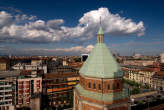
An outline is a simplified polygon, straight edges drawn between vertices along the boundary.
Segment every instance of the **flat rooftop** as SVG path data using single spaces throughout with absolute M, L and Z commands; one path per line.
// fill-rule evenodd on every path
M 20 75 L 20 71 L 0 71 L 0 78 L 12 77 L 16 77 Z

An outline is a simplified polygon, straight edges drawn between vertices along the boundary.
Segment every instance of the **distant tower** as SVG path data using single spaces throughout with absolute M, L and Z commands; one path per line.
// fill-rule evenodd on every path
M 75 87 L 74 92 L 74 110 L 129 110 L 129 103 L 128 105 L 129 98 L 129 94 L 128 89 L 123 87 L 123 73 L 110 52 L 104 43 L 104 36 L 103 31 L 101 26 L 100 25 L 97 35 L 97 42 L 94 48 L 85 62 L 79 72 L 80 74 L 80 83 Z

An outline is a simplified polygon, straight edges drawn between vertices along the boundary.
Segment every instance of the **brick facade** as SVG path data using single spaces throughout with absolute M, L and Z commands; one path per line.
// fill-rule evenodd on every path
M 95 107 L 95 106 L 83 103 L 82 104 L 82 110 L 101 110 L 101 108 Z
M 79 102 L 78 96 L 77 96 L 75 92 L 74 93 L 74 110 L 78 110 Z
M 80 110 L 127 110 L 129 109 L 129 105 L 128 104 L 129 98 L 120 99 L 111 101 L 107 101 L 95 100 L 94 98 L 90 98 L 86 96 L 83 96 L 79 94 L 78 90 L 75 89 L 74 92 L 74 110 L 79 110 L 79 108 L 81 108 Z M 85 77 L 81 75 L 80 76 L 80 85 L 85 89 L 89 91 L 92 91 L 96 93 L 101 93 L 105 94 L 106 93 L 121 92 L 123 88 L 122 78 L 109 79 L 93 78 Z M 101 87 L 101 89 L 99 89 L 99 84 Z M 119 84 L 119 87 L 117 87 L 117 84 Z M 90 82 L 90 86 L 89 84 Z
M 87 90 L 94 91 L 92 92 L 105 93 L 109 93 L 118 92 L 122 91 L 123 86 L 122 85 L 122 78 L 112 79 L 104 79 L 92 78 L 84 77 L 80 75 L 80 85 Z

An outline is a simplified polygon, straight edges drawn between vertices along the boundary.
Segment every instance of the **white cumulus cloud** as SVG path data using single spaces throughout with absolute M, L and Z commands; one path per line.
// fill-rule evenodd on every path
M 2 28 L 2 27 L 11 25 L 13 21 L 12 16 L 12 15 L 4 11 L 1 11 L 0 14 L 0 28 Z
M 122 35 L 137 34 L 139 36 L 143 35 L 145 30 L 143 22 L 141 21 L 138 23 L 133 22 L 132 19 L 127 19 L 123 17 L 122 17 L 118 14 L 113 14 L 107 9 L 109 8 L 99 8 L 98 10 L 94 10 L 84 14 L 84 15 L 81 19 L 80 17 L 79 23 L 80 25 L 84 25 L 88 24 L 88 26 L 87 30 L 89 30 L 88 34 L 90 32 L 96 32 L 94 31 L 90 31 L 93 30 L 97 27 L 98 27 L 100 20 L 100 16 L 101 18 L 101 24 L 104 30 L 104 33 L 109 34 L 118 35 Z
M 142 36 L 143 35 L 145 30 L 144 25 L 145 24 L 141 21 L 137 23 L 135 22 L 131 19 L 127 19 L 124 17 L 122 17 L 118 14 L 113 14 L 107 9 L 109 8 L 100 8 L 97 10 L 93 10 L 86 13 L 80 18 L 78 23 L 77 26 L 73 27 L 69 27 L 64 25 L 64 20 L 62 19 L 53 19 L 48 21 L 40 20 L 35 16 L 28 16 L 24 14 L 22 15 L 18 15 L 14 16 L 4 11 L 0 11 L 0 41 L 13 42 L 11 41 L 18 42 L 37 42 L 41 43 L 42 42 L 46 43 L 51 42 L 59 42 L 64 41 L 73 42 L 79 42 L 94 38 L 96 34 L 99 24 L 100 20 L 100 16 L 101 16 L 102 26 L 105 34 L 115 36 L 119 35 L 120 36 L 135 34 L 138 36 Z M 27 21 L 23 23 L 22 22 L 22 21 Z M 18 22 L 20 21 L 21 23 Z

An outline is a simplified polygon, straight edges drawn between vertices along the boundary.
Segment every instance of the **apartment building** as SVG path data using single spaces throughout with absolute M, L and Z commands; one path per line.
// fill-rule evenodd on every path
M 47 71 L 47 65 L 43 65 L 33 64 L 23 64 L 19 63 L 17 64 L 12 67 L 12 69 L 17 70 L 32 70 L 32 74 L 36 74 L 38 70 L 43 70 L 46 75 Z
M 31 77 L 19 76 L 17 80 L 18 88 L 18 100 L 17 107 L 30 107 L 34 104 L 30 102 L 32 102 L 32 99 L 36 98 L 41 98 L 40 97 L 39 93 L 40 95 L 42 91 L 42 77 L 33 77 L 35 78 Z M 40 104 L 39 105 L 37 110 L 40 110 Z M 40 102 L 40 99 L 38 100 L 39 102 L 37 103 L 41 103 Z M 39 96 L 37 97 L 34 96 Z
M 152 82 L 151 87 L 155 89 L 160 91 L 164 91 L 164 72 L 160 71 L 162 72 L 159 72 L 155 73 L 152 77 Z
M 14 110 L 15 108 L 15 106 L 17 102 L 17 92 L 16 87 L 17 89 L 16 82 L 16 77 L 21 73 L 18 71 L 1 71 L 0 74 L 0 110 Z
M 125 75 L 126 78 L 130 80 L 132 80 L 136 82 L 140 83 L 144 85 L 145 84 L 147 84 L 151 86 L 152 82 L 152 77 L 155 73 L 154 70 L 153 70 L 149 68 L 139 67 L 133 66 L 129 66 L 127 67 L 125 69 L 125 66 L 122 70 L 124 71 Z
M 74 103 L 70 101 L 73 101 L 73 87 L 79 82 L 79 78 L 78 73 L 74 72 L 61 72 L 59 73 L 49 73 L 44 76 L 43 83 L 43 92 L 44 96 L 43 98 L 43 102 L 48 102 L 44 104 L 46 105 L 44 106 L 59 107 L 67 106 L 71 105 L 71 103 L 73 104 Z
M 3 71 L 9 70 L 10 66 L 10 62 L 8 58 L 0 58 L 0 70 Z

